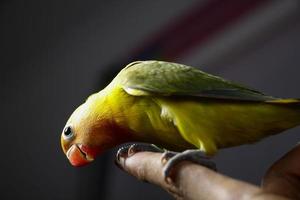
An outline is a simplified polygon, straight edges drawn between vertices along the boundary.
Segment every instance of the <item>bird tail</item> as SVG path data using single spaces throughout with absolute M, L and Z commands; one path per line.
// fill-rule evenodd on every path
M 282 105 L 286 104 L 287 105 L 296 105 L 294 104 L 298 105 L 296 104 L 300 105 L 300 99 L 292 98 L 288 98 L 286 99 L 281 99 L 269 100 L 265 102 L 267 103 L 278 104 L 282 104 Z
M 296 124 L 294 125 L 300 125 L 300 99 L 292 98 L 288 98 L 286 99 L 278 99 L 266 101 L 267 104 L 270 104 L 277 107 L 278 108 L 283 108 L 289 110 L 290 116 L 291 116 L 293 120 L 290 121 L 295 121 Z

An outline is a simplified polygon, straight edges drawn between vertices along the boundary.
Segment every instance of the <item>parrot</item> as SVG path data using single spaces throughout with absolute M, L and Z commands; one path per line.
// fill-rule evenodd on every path
M 300 124 L 300 100 L 295 98 L 276 98 L 234 82 L 204 72 L 196 68 L 181 64 L 171 62 L 152 60 L 147 61 L 136 61 L 125 66 L 105 88 L 87 98 L 85 102 L 72 113 L 61 133 L 61 147 L 67 158 L 73 166 L 83 166 L 91 162 L 105 151 L 124 143 L 133 142 L 143 143 L 152 145 L 134 144 L 125 148 L 120 148 L 120 152 L 151 150 L 155 152 L 163 151 L 168 159 L 168 164 L 165 170 L 166 177 L 173 166 L 183 160 L 190 160 L 213 169 L 215 165 L 209 160 L 219 149 L 257 142 L 263 138 L 273 135 L 294 127 Z

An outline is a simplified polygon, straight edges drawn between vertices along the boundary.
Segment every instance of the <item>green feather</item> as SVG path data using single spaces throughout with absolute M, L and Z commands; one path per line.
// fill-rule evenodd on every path
M 126 66 L 117 76 L 108 88 L 116 92 L 113 94 L 122 94 L 121 97 L 116 98 L 117 95 L 112 95 L 115 107 L 121 106 L 119 113 L 125 113 L 126 121 L 122 126 L 129 126 L 137 136 L 141 134 L 142 141 L 154 143 L 174 150 L 192 148 L 188 145 L 192 145 L 209 155 L 213 155 L 220 148 L 228 147 L 255 142 L 266 136 L 273 135 L 300 124 L 300 100 L 296 99 L 281 99 L 272 97 L 240 85 L 206 73 L 194 68 L 179 64 L 160 61 L 137 61 Z
M 136 96 L 154 95 L 171 96 L 182 96 L 203 97 L 223 99 L 230 99 L 252 101 L 261 101 L 274 100 L 275 98 L 254 90 L 209 74 L 188 66 L 175 63 L 159 61 L 137 61 L 128 65 L 121 71 L 117 77 L 125 91 L 130 94 Z

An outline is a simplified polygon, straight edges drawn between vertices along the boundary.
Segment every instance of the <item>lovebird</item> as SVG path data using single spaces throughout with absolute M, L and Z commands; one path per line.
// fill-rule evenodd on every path
M 75 110 L 68 120 L 61 134 L 61 147 L 72 165 L 81 166 L 89 163 L 94 160 L 96 156 L 107 150 L 123 143 L 136 142 L 153 144 L 157 146 L 130 145 L 131 151 L 149 150 L 158 151 L 169 151 L 165 155 L 169 159 L 165 175 L 173 165 L 182 160 L 191 160 L 212 168 L 213 164 L 207 160 L 216 153 L 218 149 L 256 142 L 265 137 L 276 134 L 300 124 L 300 99 L 285 99 L 272 97 L 255 90 L 182 64 L 152 60 L 150 61 L 137 61 L 129 64 L 119 72 L 109 85 L 99 92 L 88 97 L 86 101 Z M 128 151 L 128 148 L 124 148 L 120 151 Z

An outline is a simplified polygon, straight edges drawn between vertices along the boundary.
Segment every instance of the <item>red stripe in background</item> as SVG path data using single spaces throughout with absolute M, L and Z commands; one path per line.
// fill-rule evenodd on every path
M 136 52 L 141 52 L 148 48 L 155 46 L 159 46 L 159 53 L 161 58 L 175 60 L 188 51 L 197 46 L 201 46 L 201 43 L 205 42 L 212 38 L 213 35 L 221 31 L 235 22 L 244 15 L 248 14 L 260 5 L 270 0 L 208 0 L 206 4 L 201 3 L 196 5 L 189 11 L 187 15 L 179 17 L 175 22 L 159 33 Z

